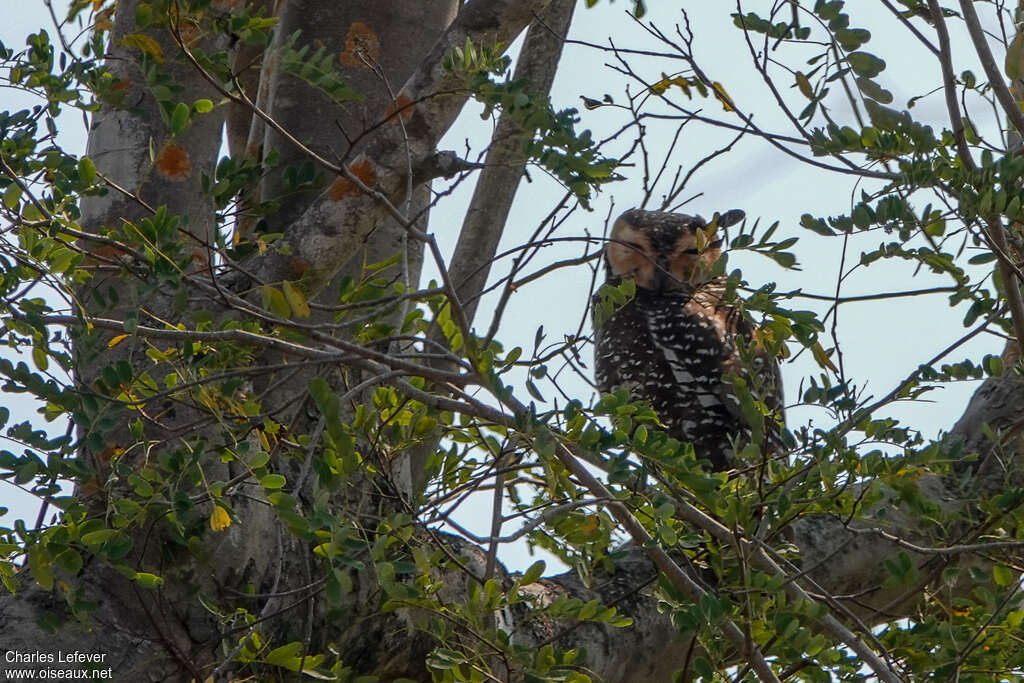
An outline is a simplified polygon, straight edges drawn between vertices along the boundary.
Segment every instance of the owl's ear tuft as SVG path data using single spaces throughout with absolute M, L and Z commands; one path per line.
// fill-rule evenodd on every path
M 726 228 L 741 222 L 745 217 L 745 211 L 738 209 L 732 209 L 718 216 L 717 222 L 717 226 Z

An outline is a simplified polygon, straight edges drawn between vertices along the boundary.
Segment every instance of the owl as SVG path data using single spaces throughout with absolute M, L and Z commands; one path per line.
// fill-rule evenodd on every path
M 738 223 L 745 216 L 741 210 L 728 211 L 709 225 L 699 216 L 631 209 L 616 219 L 604 253 L 607 283 L 614 285 L 630 279 L 636 281 L 636 296 L 595 328 L 595 361 L 597 386 L 603 393 L 626 387 L 634 398 L 650 402 L 671 437 L 693 443 L 698 457 L 708 460 L 716 472 L 736 465 L 730 438 L 749 436 L 749 425 L 741 415 L 732 385 L 724 376 L 730 372 L 749 377 L 740 356 L 736 340 L 742 336 L 753 349 L 753 326 L 736 305 L 725 300 L 726 278 L 711 272 L 722 251 L 717 229 Z M 774 395 L 765 402 L 782 405 L 776 360 L 760 352 L 754 364 Z

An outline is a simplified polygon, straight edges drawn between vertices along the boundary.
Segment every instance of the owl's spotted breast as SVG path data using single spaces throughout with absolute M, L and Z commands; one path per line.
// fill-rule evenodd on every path
M 708 458 L 716 470 L 728 468 L 731 455 L 729 439 L 738 429 L 733 396 L 723 373 L 731 371 L 736 350 L 731 333 L 722 334 L 726 324 L 719 311 L 690 311 L 693 300 L 683 292 L 657 295 L 639 288 L 634 299 L 612 315 L 596 332 L 596 373 L 598 387 L 609 392 L 619 387 L 627 388 L 633 397 L 649 401 L 670 434 L 677 439 L 693 442 L 699 457 Z
M 752 328 L 736 305 L 725 300 L 725 278 L 711 276 L 711 266 L 721 253 L 713 232 L 695 235 L 710 228 L 702 219 L 685 215 L 631 210 L 617 220 L 605 253 L 608 284 L 634 279 L 637 285 L 635 296 L 595 330 L 595 365 L 597 385 L 604 393 L 626 387 L 634 398 L 649 401 L 671 436 L 694 444 L 698 457 L 708 460 L 717 471 L 734 466 L 731 440 L 749 435 L 747 424 L 740 415 L 733 389 L 726 377 L 729 373 L 746 374 L 737 349 L 737 338 L 751 338 Z M 774 359 L 765 358 L 756 371 L 766 373 L 766 386 L 778 388 L 778 371 Z M 726 214 L 733 223 L 743 214 L 735 211 Z

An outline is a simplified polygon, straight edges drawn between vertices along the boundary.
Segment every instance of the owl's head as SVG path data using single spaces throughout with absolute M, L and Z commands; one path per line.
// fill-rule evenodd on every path
M 634 279 L 639 288 L 657 291 L 676 289 L 695 285 L 710 279 L 711 267 L 720 256 L 722 239 L 716 230 L 739 223 L 746 216 L 742 210 L 735 209 L 718 216 L 709 225 L 702 217 L 683 214 L 632 209 L 622 214 L 614 223 L 605 254 L 609 278 L 620 280 Z

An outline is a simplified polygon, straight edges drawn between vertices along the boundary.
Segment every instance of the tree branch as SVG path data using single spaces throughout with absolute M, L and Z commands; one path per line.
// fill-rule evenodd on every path
M 290 254 L 277 250 L 255 258 L 249 268 L 261 281 L 302 280 L 310 297 L 318 293 L 357 250 L 388 213 L 401 215 L 394 207 L 405 195 L 408 159 L 412 158 L 414 167 L 433 154 L 437 141 L 455 119 L 469 95 L 461 74 L 446 70 L 442 64 L 445 54 L 468 41 L 482 45 L 509 44 L 548 0 L 518 2 L 514 0 L 475 0 L 467 4 L 396 97 L 396 103 L 404 109 L 393 117 L 402 116 L 403 126 L 387 125 L 367 146 L 359 157 L 343 169 L 343 173 L 285 232 L 281 242 Z
M 451 262 L 450 275 L 464 304 L 467 319 L 472 322 L 513 202 L 526 165 L 523 147 L 534 132 L 521 129 L 508 112 L 501 112 L 485 161 L 464 220 Z M 551 4 L 532 22 L 528 30 L 513 77 L 515 81 L 525 80 L 530 97 L 544 100 L 548 97 L 561 55 L 565 37 L 572 17 L 575 0 L 552 0 Z

